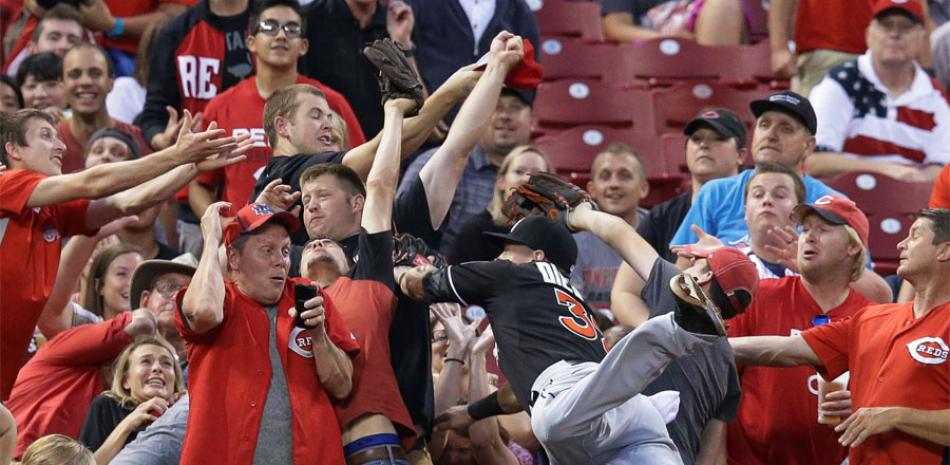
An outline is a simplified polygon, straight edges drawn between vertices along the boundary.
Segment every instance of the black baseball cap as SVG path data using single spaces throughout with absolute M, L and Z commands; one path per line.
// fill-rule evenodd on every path
M 817 132 L 817 117 L 813 108 L 809 100 L 805 97 L 797 93 L 790 91 L 783 91 L 770 95 L 768 98 L 751 102 L 750 107 L 753 114 L 757 118 L 767 111 L 777 111 L 785 113 L 799 120 L 809 131 L 813 135 Z
M 700 111 L 693 120 L 688 123 L 684 129 L 684 134 L 689 136 L 697 130 L 703 127 L 711 129 L 723 137 L 734 138 L 738 140 L 740 147 L 745 145 L 746 141 L 746 130 L 744 125 L 735 113 L 726 109 L 718 108 L 709 108 Z
M 545 216 L 528 216 L 516 223 L 508 234 L 489 232 L 483 232 L 484 235 L 503 239 L 508 243 L 513 243 L 523 245 L 535 250 L 543 250 L 546 260 L 558 267 L 565 276 L 569 276 L 577 258 L 577 246 L 571 234 L 565 226 L 552 220 Z
M 500 96 L 511 96 L 519 98 L 526 106 L 532 107 L 536 91 L 518 89 L 511 87 L 505 86 L 501 89 Z

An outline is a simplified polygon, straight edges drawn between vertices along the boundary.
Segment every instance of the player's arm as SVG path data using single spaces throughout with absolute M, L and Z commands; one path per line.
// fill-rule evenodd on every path
M 518 465 L 518 460 L 500 437 L 498 418 L 488 418 L 473 422 L 469 429 L 469 435 L 472 441 L 473 451 L 476 461 L 480 465 Z M 488 380 L 486 355 L 494 339 L 490 327 L 475 342 L 470 359 L 469 399 L 481 399 L 487 396 L 490 390 Z
M 817 367 L 824 366 L 816 354 L 801 335 L 793 336 L 757 336 L 728 338 L 733 350 L 737 365 L 752 365 L 782 367 L 791 367 L 809 365 Z
M 590 204 L 583 203 L 569 213 L 568 219 L 571 226 L 578 230 L 587 231 L 593 234 L 620 254 L 626 263 L 630 265 L 632 269 L 642 276 L 648 276 L 654 263 L 659 257 L 651 245 L 640 236 L 633 227 L 620 218 L 606 213 L 593 210 Z
M 641 297 L 641 293 L 645 283 L 645 278 L 631 268 L 625 261 L 620 264 L 611 292 L 611 309 L 620 324 L 637 327 L 649 318 L 649 309 Z
M 866 407 L 857 410 L 843 422 L 834 429 L 838 432 L 843 432 L 839 439 L 843 445 L 854 447 L 863 443 L 869 436 L 884 433 L 895 429 L 924 440 L 944 446 L 950 446 L 950 409 L 936 410 L 926 410 L 903 407 Z
M 222 210 L 231 206 L 226 202 L 217 202 L 207 209 L 201 220 L 201 227 L 204 240 L 202 254 L 196 271 L 183 297 L 181 311 L 184 322 L 192 332 L 199 334 L 204 333 L 218 326 L 223 321 L 224 315 L 225 284 L 221 267 L 218 257 L 218 250 L 222 244 L 223 228 Z
M 415 102 L 409 99 L 388 100 L 384 105 L 384 124 L 381 134 L 381 141 L 366 180 L 366 199 L 360 225 L 370 234 L 391 230 L 393 204 L 398 184 L 400 165 L 400 145 L 403 129 L 403 114 L 415 106 Z

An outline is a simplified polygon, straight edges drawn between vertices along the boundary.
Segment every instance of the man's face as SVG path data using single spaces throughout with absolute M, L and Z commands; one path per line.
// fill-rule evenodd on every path
M 332 112 L 324 98 L 305 92 L 301 92 L 295 97 L 299 107 L 287 123 L 288 140 L 295 149 L 300 153 L 312 154 L 325 152 L 337 147 L 333 142 L 333 129 Z
M 90 148 L 85 160 L 85 168 L 89 168 L 102 164 L 128 160 L 133 155 L 129 148 L 122 140 L 108 136 L 106 137 L 101 137 L 95 140 Z
M 252 26 L 252 30 L 257 32 L 248 36 L 247 41 L 249 50 L 256 55 L 261 65 L 284 69 L 289 68 L 296 69 L 298 59 L 306 53 L 308 46 L 308 41 L 302 37 L 301 18 L 293 9 L 285 6 L 275 6 L 262 11 L 258 24 Z M 289 33 L 284 30 L 285 26 L 292 31 Z
M 345 275 L 349 270 L 348 262 L 344 251 L 340 245 L 334 241 L 329 239 L 313 239 L 305 247 L 302 253 L 300 274 L 304 277 L 315 280 L 317 267 L 321 265 L 328 265 L 335 271 L 337 275 Z
M 789 175 L 781 173 L 764 173 L 756 175 L 750 182 L 745 209 L 745 217 L 749 231 L 753 233 L 754 238 L 765 237 L 754 233 L 764 233 L 773 228 L 781 228 L 791 224 L 790 215 L 793 209 L 800 201 L 795 192 L 795 182 Z
M 474 455 L 471 440 L 454 433 L 450 433 L 448 440 L 444 449 L 440 463 L 447 465 L 477 465 Z
M 507 243 L 504 248 L 503 252 L 497 257 L 497 260 L 506 260 L 516 264 L 524 264 L 543 259 L 543 252 L 534 250 L 527 246 L 519 244 Z
M 32 53 L 51 52 L 61 57 L 65 57 L 68 51 L 74 46 L 82 41 L 83 29 L 81 25 L 73 20 L 63 19 L 45 19 L 37 26 L 43 29 L 36 43 L 31 51 Z
M 5 84 L 0 84 L 0 113 L 13 114 L 20 110 L 20 105 L 13 88 Z
M 285 227 L 279 224 L 265 224 L 248 239 L 241 252 L 232 247 L 228 250 L 228 258 L 234 280 L 245 295 L 264 305 L 272 305 L 279 301 L 290 270 L 290 237 Z
M 816 214 L 809 214 L 804 220 L 802 226 L 802 232 L 799 237 L 797 260 L 800 272 L 807 279 L 814 281 L 826 278 L 838 277 L 842 275 L 849 276 L 853 265 L 854 255 L 860 252 L 860 248 L 852 245 L 848 233 L 843 225 L 834 225 L 826 222 Z
M 923 26 L 914 22 L 910 17 L 900 13 L 886 13 L 872 20 L 866 31 L 866 41 L 873 58 L 881 63 L 899 65 L 909 65 L 919 53 L 924 30 Z
M 362 211 L 362 195 L 350 196 L 342 181 L 332 174 L 325 174 L 304 184 L 301 188 L 305 227 L 310 238 L 327 238 L 337 241 L 343 240 L 358 230 Z
M 520 98 L 513 96 L 501 96 L 494 112 L 482 136 L 481 145 L 487 152 L 499 154 L 506 154 L 519 145 L 529 143 L 530 136 L 532 112 L 531 107 L 524 103 Z
M 906 238 L 897 245 L 899 256 L 899 265 L 896 271 L 898 275 L 905 279 L 911 278 L 916 276 L 933 275 L 937 264 L 937 256 L 942 253 L 946 255 L 946 251 L 950 246 L 947 242 L 933 245 L 934 235 L 932 220 L 925 218 L 918 218 L 912 225 Z
M 174 312 L 175 306 L 174 297 L 182 288 L 187 287 L 191 280 L 190 276 L 177 273 L 167 273 L 157 277 L 154 281 L 154 285 L 149 289 L 142 292 L 137 308 L 146 308 L 156 317 L 160 329 L 167 330 L 175 330 L 175 316 Z
M 59 138 L 56 128 L 46 121 L 39 118 L 30 118 L 25 122 L 26 128 L 26 138 L 27 146 L 19 146 L 8 142 L 7 148 L 13 146 L 16 154 L 19 158 L 24 168 L 50 176 L 62 174 L 62 159 L 66 146 Z
M 64 109 L 66 105 L 66 99 L 64 93 L 63 84 L 61 80 L 38 81 L 33 74 L 26 77 L 21 87 L 21 91 L 24 100 L 25 108 L 46 109 Z
M 754 163 L 773 163 L 795 169 L 799 169 L 804 160 L 814 149 L 815 139 L 800 121 L 786 113 L 775 111 L 767 111 L 757 119 L 752 144 Z
M 79 114 L 92 115 L 105 110 L 104 102 L 107 95 L 112 88 L 114 80 L 108 73 L 107 58 L 97 49 L 90 47 L 83 47 L 69 51 L 64 60 L 63 66 L 64 72 L 64 86 L 67 100 L 71 108 Z
M 724 177 L 735 175 L 744 157 L 744 150 L 739 149 L 735 139 L 724 136 L 709 128 L 701 127 L 693 132 L 689 137 L 686 144 L 687 165 L 691 175 L 702 182 Z
M 626 217 L 635 213 L 641 200 L 648 192 L 648 185 L 641 175 L 639 160 L 632 154 L 626 153 L 617 154 L 611 153 L 603 153 L 596 158 L 592 167 L 592 177 L 588 187 L 591 194 L 603 211 L 621 217 Z

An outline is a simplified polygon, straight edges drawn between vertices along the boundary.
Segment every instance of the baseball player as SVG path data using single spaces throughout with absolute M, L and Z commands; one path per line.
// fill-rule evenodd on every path
M 450 421 L 456 427 L 493 415 L 528 409 L 532 416 L 532 429 L 555 465 L 650 463 L 654 464 L 682 464 L 680 457 L 664 426 L 678 407 L 678 396 L 649 398 L 639 394 L 673 359 L 713 343 L 726 333 L 721 313 L 690 276 L 679 274 L 669 282 L 678 306 L 672 313 L 646 322 L 614 346 L 608 355 L 591 311 L 568 281 L 578 251 L 568 229 L 544 216 L 530 216 L 517 223 L 509 234 L 491 233 L 506 242 L 503 253 L 493 262 L 469 262 L 440 270 L 424 267 L 415 268 L 399 278 L 403 292 L 417 300 L 481 305 L 485 308 L 496 336 L 500 366 L 512 384 L 463 410 L 461 417 Z M 635 231 L 620 218 L 594 211 L 586 201 L 571 211 L 566 224 L 575 229 L 591 232 L 619 252 L 627 263 L 635 259 L 636 249 L 630 246 Z

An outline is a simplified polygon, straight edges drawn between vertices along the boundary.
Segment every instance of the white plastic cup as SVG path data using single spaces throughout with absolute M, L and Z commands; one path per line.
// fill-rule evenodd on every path
M 850 372 L 846 372 L 831 381 L 826 381 L 822 376 L 818 375 L 818 415 L 817 420 L 819 424 L 830 425 L 836 425 L 841 423 L 844 418 L 839 416 L 829 416 L 822 414 L 821 405 L 824 403 L 826 394 L 847 389 L 850 376 Z

